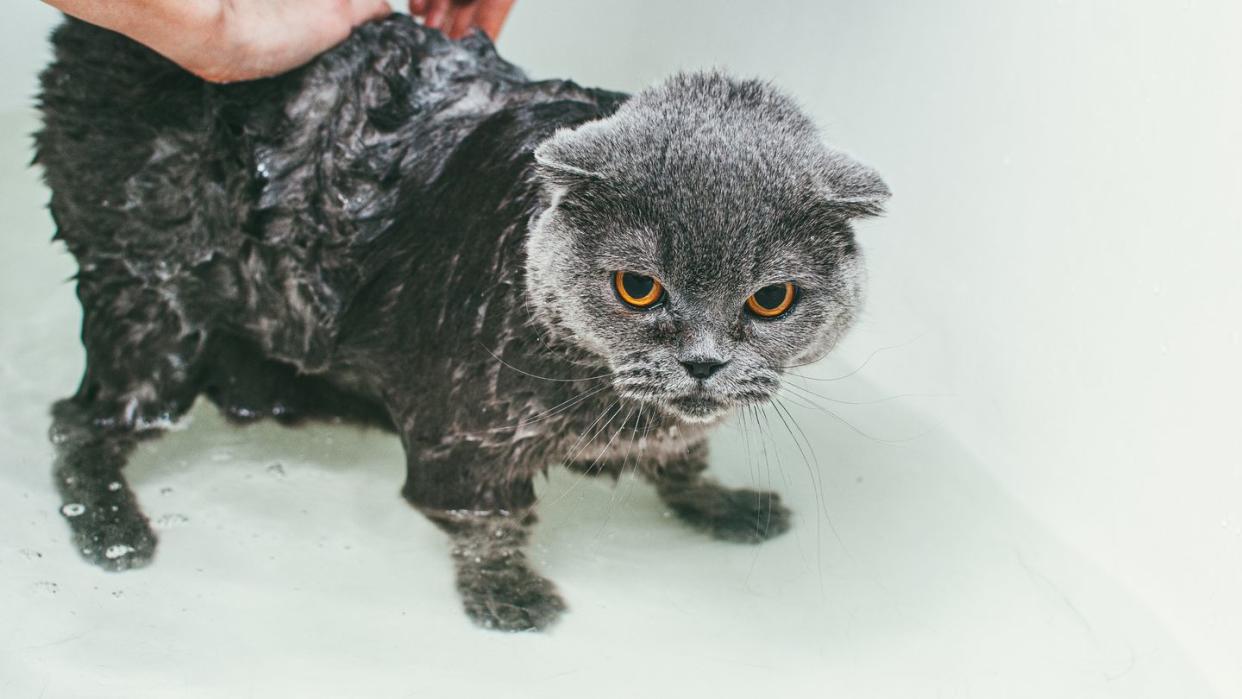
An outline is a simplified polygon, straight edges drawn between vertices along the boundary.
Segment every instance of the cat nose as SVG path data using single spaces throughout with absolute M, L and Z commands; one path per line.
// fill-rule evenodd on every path
M 727 364 L 727 361 L 721 361 L 713 359 L 706 359 L 708 360 L 684 361 L 680 362 L 691 377 L 698 379 L 707 379 Z

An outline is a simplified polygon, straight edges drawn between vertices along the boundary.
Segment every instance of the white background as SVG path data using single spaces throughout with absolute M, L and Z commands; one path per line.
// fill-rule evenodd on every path
M 855 366 L 883 346 L 866 368 L 867 381 L 889 393 L 935 394 L 915 404 L 928 423 L 942 427 L 1011 501 L 1061 544 L 1146 609 L 1222 697 L 1242 696 L 1242 412 L 1242 201 L 1241 4 L 1229 1 L 1133 2 L 719 2 L 520 0 L 500 44 L 504 55 L 537 76 L 570 76 L 585 84 L 634 90 L 680 67 L 718 66 L 771 78 L 795 94 L 824 126 L 826 136 L 881 170 L 895 194 L 888 217 L 860 227 L 871 268 L 872 297 L 864 324 L 841 351 Z M 32 0 L 14 0 L 4 9 L 0 105 L 12 111 L 29 104 L 34 72 L 45 60 L 44 36 L 56 15 Z

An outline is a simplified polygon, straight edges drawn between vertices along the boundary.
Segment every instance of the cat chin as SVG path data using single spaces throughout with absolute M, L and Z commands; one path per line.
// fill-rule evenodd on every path
M 703 425 L 715 423 L 725 419 L 731 408 L 730 404 L 710 398 L 694 396 L 679 396 L 663 403 L 661 407 L 672 416 L 684 423 Z
M 674 416 L 682 423 L 687 425 L 704 426 L 712 426 L 722 421 L 727 415 L 728 410 L 721 410 L 721 411 L 707 415 L 688 414 L 680 411 L 671 411 Z

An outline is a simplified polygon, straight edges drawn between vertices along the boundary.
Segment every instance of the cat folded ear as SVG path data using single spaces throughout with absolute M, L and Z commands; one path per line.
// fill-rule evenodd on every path
M 601 150 L 605 150 L 598 134 L 598 122 L 589 122 L 574 129 L 560 129 L 536 148 L 533 154 L 537 164 L 537 173 L 546 183 L 570 187 L 587 182 L 603 180 L 604 176 L 600 171 L 603 165 Z
M 876 216 L 882 213 L 884 203 L 892 193 L 875 170 L 838 151 L 830 150 L 815 176 L 817 193 L 825 198 L 829 206 L 850 218 Z

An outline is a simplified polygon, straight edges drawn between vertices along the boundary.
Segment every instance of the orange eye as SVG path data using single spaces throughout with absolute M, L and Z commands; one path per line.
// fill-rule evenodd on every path
M 652 277 L 634 273 L 618 271 L 614 275 L 614 287 L 619 297 L 627 304 L 635 308 L 644 309 L 652 307 L 663 298 L 663 287 L 657 280 Z
M 772 319 L 780 316 L 789 310 L 796 298 L 796 288 L 790 281 L 785 283 L 766 286 L 757 291 L 746 300 L 746 306 L 750 312 L 761 318 Z

